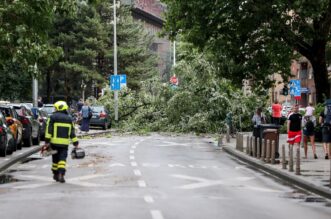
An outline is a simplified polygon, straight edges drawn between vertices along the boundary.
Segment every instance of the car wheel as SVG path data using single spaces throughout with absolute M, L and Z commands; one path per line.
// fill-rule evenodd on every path
M 40 132 L 38 132 L 38 136 L 37 137 L 33 139 L 33 145 L 39 145 L 40 143 Z
M 24 139 L 24 146 L 29 147 L 33 145 L 32 139 L 32 135 L 31 137 L 30 135 L 28 139 Z

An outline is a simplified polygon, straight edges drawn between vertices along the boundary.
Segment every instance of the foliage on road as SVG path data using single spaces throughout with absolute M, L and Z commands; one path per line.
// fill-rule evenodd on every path
M 154 78 L 141 83 L 142 89 L 138 92 L 128 89 L 119 91 L 119 118 L 121 128 L 126 131 L 168 131 L 185 132 L 208 133 L 217 133 L 225 130 L 225 116 L 230 110 L 233 114 L 233 123 L 239 128 L 245 130 L 251 127 L 251 119 L 256 107 L 265 105 L 265 99 L 261 99 L 254 95 L 248 96 L 244 96 L 241 90 L 233 86 L 229 80 L 219 78 L 217 74 L 217 68 L 212 63 L 208 61 L 205 53 L 200 53 L 190 45 L 184 43 L 178 51 L 184 51 L 179 54 L 180 59 L 174 71 L 179 78 L 179 86 L 175 89 L 168 84 L 160 82 L 159 78 Z M 113 92 L 109 92 L 108 94 L 100 98 L 100 103 L 106 105 L 112 113 L 113 111 Z
M 318 102 L 323 102 L 323 93 L 329 97 L 330 84 L 328 78 L 326 59 L 326 46 L 330 40 L 331 18 L 331 0 L 310 1 L 304 0 L 289 1 L 285 0 L 271 0 L 267 2 L 263 0 L 223 0 L 219 1 L 209 0 L 180 1 L 172 0 L 163 0 L 168 6 L 166 16 L 167 23 L 165 33 L 173 37 L 180 33 L 188 41 L 201 48 L 207 48 L 214 53 L 213 60 L 220 64 L 221 72 L 224 77 L 235 78 L 240 83 L 242 78 L 251 78 L 265 85 L 270 86 L 270 80 L 268 76 L 276 72 L 286 76 L 288 75 L 293 50 L 306 57 L 312 64 L 314 72 Z

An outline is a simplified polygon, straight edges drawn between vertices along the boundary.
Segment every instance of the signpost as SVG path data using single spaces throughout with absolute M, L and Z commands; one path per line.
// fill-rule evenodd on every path
M 111 75 L 110 80 L 110 84 L 111 90 L 116 91 L 120 90 L 121 86 L 120 88 L 120 75 Z
M 290 94 L 292 97 L 293 95 L 296 100 L 300 100 L 301 98 L 301 85 L 300 80 L 290 80 L 289 84 L 290 88 Z

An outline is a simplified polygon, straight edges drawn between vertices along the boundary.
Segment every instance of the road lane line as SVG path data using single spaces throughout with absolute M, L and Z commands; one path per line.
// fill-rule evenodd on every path
M 130 154 L 134 154 L 134 150 L 130 150 Z
M 154 200 L 152 196 L 144 196 L 144 199 L 146 203 L 154 203 Z
M 134 160 L 135 158 L 132 154 L 130 157 L 130 160 Z
M 135 149 L 136 149 L 136 145 L 134 145 L 130 148 Z
M 136 169 L 135 168 L 134 173 L 136 176 L 141 176 L 142 174 L 140 170 Z
M 161 211 L 157 210 L 152 210 L 150 211 L 153 219 L 164 219 L 163 215 L 162 215 Z
M 142 180 L 138 180 L 138 186 L 141 187 L 146 187 L 146 182 Z
M 137 162 L 131 162 L 131 166 L 135 167 L 138 166 Z

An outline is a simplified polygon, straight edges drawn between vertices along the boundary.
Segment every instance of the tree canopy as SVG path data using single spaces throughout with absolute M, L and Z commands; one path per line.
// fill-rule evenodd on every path
M 330 85 L 328 79 L 326 61 L 326 46 L 330 39 L 331 15 L 331 0 L 312 1 L 308 0 L 296 0 L 292 1 L 282 0 L 272 0 L 268 1 L 260 0 L 187 0 L 183 1 L 169 0 L 161 0 L 169 6 L 166 15 L 166 28 L 165 33 L 173 37 L 180 33 L 188 41 L 201 48 L 207 48 L 214 52 L 213 60 L 219 64 L 223 75 L 238 81 L 244 78 L 251 78 L 266 85 L 271 84 L 267 76 L 274 73 L 280 73 L 285 77 L 290 74 L 289 66 L 294 50 L 309 59 L 313 67 L 318 101 L 323 101 L 323 94 L 329 97 Z

